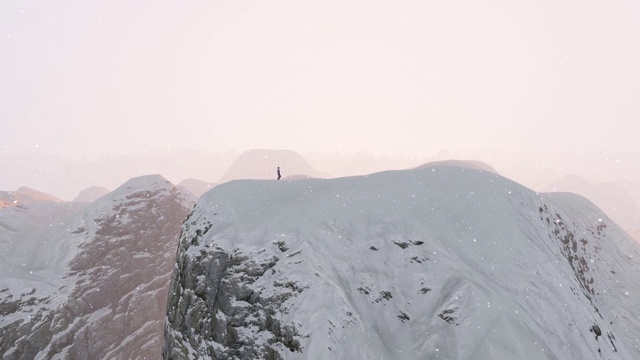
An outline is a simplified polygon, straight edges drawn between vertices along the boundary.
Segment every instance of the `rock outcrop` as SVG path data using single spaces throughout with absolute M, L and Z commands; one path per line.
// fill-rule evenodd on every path
M 0 310 L 3 316 L 0 326 L 0 353 L 3 359 L 61 358 L 72 359 L 147 359 L 160 357 L 168 287 L 174 262 L 181 224 L 188 213 L 194 200 L 160 176 L 147 176 L 130 180 L 121 187 L 67 218 L 51 224 L 43 224 L 46 229 L 34 229 L 41 235 L 26 237 L 24 247 L 33 253 L 25 260 L 25 270 L 18 264 L 12 269 L 6 269 L 0 292 Z M 33 290 L 19 290 L 29 284 Z M 32 257 L 38 261 L 28 261 Z

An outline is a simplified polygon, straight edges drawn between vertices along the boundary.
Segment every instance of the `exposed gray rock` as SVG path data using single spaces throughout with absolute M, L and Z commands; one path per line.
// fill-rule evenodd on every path
M 186 251 L 190 245 L 196 243 L 198 238 L 190 238 L 192 224 L 188 219 L 184 226 L 171 286 L 168 308 L 163 357 L 170 359 L 187 359 L 197 357 L 209 356 L 215 359 L 280 359 L 279 351 L 285 348 L 292 352 L 302 352 L 295 326 L 282 324 L 274 315 L 283 310 L 283 303 L 300 290 L 292 287 L 286 288 L 281 292 L 269 295 L 254 291 L 252 284 L 272 269 L 280 259 L 274 256 L 269 257 L 263 252 L 251 254 L 239 251 L 229 252 L 217 247 L 202 251 L 195 257 L 190 256 Z M 195 230 L 195 234 L 206 234 L 206 228 Z

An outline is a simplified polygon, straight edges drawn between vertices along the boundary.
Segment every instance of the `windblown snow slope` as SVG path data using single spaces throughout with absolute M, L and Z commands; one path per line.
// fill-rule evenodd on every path
M 0 212 L 0 221 L 5 257 L 0 268 L 0 359 L 62 358 L 77 359 L 125 359 L 157 358 L 161 354 L 163 323 L 169 284 L 181 225 L 195 200 L 191 194 L 183 193 L 160 175 L 152 175 L 133 179 L 89 205 L 76 203 L 60 204 L 77 208 L 66 217 L 36 219 L 26 226 L 25 219 L 42 212 L 28 206 L 8 208 Z
M 163 358 L 272 359 L 640 359 L 640 250 L 633 240 L 589 201 L 571 194 L 539 194 L 494 173 L 445 165 L 408 170 L 383 172 L 365 176 L 327 180 L 317 179 L 294 181 L 244 180 L 222 184 L 202 196 L 183 226 L 169 297 Z

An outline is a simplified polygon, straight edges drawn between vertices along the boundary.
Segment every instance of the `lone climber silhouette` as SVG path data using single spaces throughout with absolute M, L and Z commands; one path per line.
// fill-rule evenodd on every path
M 277 180 L 280 180 L 281 178 L 280 168 L 278 166 L 277 168 Z

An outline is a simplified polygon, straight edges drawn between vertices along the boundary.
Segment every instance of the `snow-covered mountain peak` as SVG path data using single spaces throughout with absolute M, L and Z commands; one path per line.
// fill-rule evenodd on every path
M 0 209 L 24 204 L 30 202 L 44 202 L 46 201 L 58 203 L 63 201 L 51 195 L 26 187 L 21 187 L 15 191 L 0 191 Z
M 144 206 L 152 199 L 161 199 L 168 196 L 176 197 L 185 206 L 189 206 L 195 202 L 195 196 L 187 191 L 182 190 L 160 175 L 149 175 L 132 178 L 111 192 L 106 196 L 100 198 L 92 204 L 88 206 L 88 212 L 92 214 L 103 214 L 113 213 L 114 215 L 119 212 L 133 210 L 138 206 Z M 121 206 L 113 206 L 114 203 L 121 203 Z
M 58 216 L 46 222 L 34 222 L 27 227 L 24 220 L 33 216 L 37 203 L 27 204 L 20 213 L 11 208 L 0 211 L 0 245 L 5 252 L 0 265 L 0 354 L 3 359 L 42 358 L 72 358 L 83 359 L 106 358 L 154 358 L 160 356 L 162 321 L 171 271 L 181 224 L 194 202 L 193 195 L 176 187 L 159 175 L 135 178 L 90 204 L 82 203 L 48 204 L 60 206 L 73 206 L 75 210 L 66 216 Z
M 24 186 L 19 188 L 15 191 L 14 195 L 33 201 L 48 201 L 61 202 L 61 200 L 53 196 L 37 190 Z
M 128 180 L 114 191 L 117 195 L 118 192 L 133 192 L 141 190 L 148 191 L 154 191 L 158 189 L 165 189 L 172 188 L 174 185 L 164 177 L 158 174 L 154 174 L 152 175 L 146 175 L 132 178 Z
M 296 152 L 291 150 L 280 150 L 254 149 L 242 153 L 230 166 L 220 178 L 220 182 L 225 182 L 236 179 L 276 179 L 277 175 L 277 168 L 281 167 L 281 176 L 286 177 L 292 175 L 299 175 L 318 176 L 317 171 L 313 170 L 304 158 Z
M 474 168 L 444 165 L 336 179 L 311 179 L 296 181 L 242 180 L 222 184 L 202 196 L 184 225 L 169 300 L 164 354 L 166 358 L 211 357 L 257 358 L 462 359 L 583 359 L 588 358 L 639 359 L 640 324 L 637 311 L 640 307 L 640 251 L 637 244 L 588 200 L 564 194 L 541 195 L 494 173 Z

